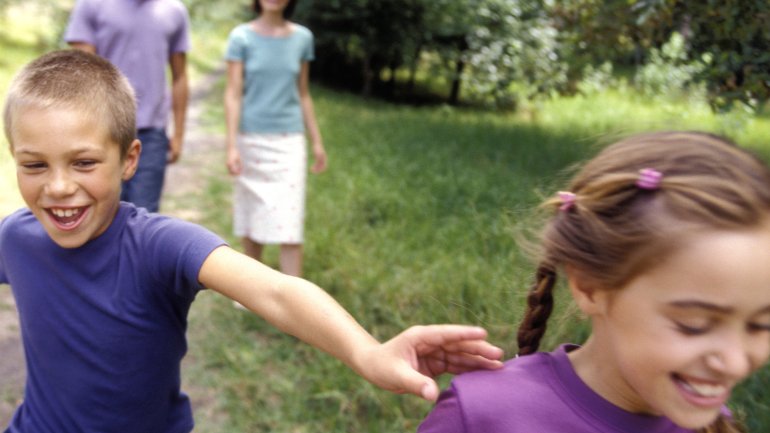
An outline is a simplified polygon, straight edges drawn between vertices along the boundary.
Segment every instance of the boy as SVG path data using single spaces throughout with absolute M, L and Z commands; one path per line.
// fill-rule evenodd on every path
M 197 225 L 152 213 L 120 201 L 121 184 L 135 173 L 142 145 L 135 137 L 135 104 L 132 89 L 123 75 L 105 59 L 76 50 L 52 52 L 30 63 L 16 77 L 9 90 L 4 112 L 5 130 L 16 165 L 19 188 L 28 207 L 0 221 L 0 283 L 10 283 L 19 312 L 28 373 L 25 397 L 5 433 L 130 432 L 190 432 L 193 426 L 190 404 L 180 389 L 180 362 L 186 350 L 186 317 L 197 290 L 208 287 L 242 304 L 280 329 L 335 356 L 367 380 L 389 391 L 414 393 L 433 401 L 439 393 L 435 382 L 426 376 L 500 366 L 501 350 L 486 342 L 483 329 L 450 325 L 412 327 L 382 345 L 358 325 L 350 315 L 320 288 L 304 280 L 282 274 L 226 246 L 219 237 Z

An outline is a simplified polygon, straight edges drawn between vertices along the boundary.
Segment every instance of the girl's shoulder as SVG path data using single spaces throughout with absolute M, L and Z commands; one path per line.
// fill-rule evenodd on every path
M 460 375 L 453 380 L 453 384 L 457 392 L 473 400 L 495 399 L 505 394 L 509 398 L 519 395 L 523 398 L 530 398 L 533 394 L 540 394 L 544 392 L 543 385 L 548 382 L 548 378 L 551 374 L 551 365 L 553 361 L 548 353 L 539 352 L 534 354 L 505 361 L 503 368 L 496 370 L 480 370 Z
M 308 28 L 302 25 L 295 22 L 291 22 L 292 30 L 292 36 L 307 38 L 312 38 L 313 36 L 312 31 Z

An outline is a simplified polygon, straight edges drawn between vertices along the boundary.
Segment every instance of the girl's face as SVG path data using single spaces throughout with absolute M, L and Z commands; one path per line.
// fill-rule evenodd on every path
M 289 5 L 289 0 L 259 0 L 260 6 L 262 10 L 262 13 L 268 12 L 279 13 L 283 13 L 283 10 Z
M 770 352 L 770 227 L 746 231 L 710 231 L 689 236 L 675 254 L 663 258 L 659 264 L 616 291 L 573 290 L 579 305 L 592 318 L 593 332 L 588 342 L 570 355 L 577 372 L 589 386 L 611 402 L 631 412 L 666 416 L 681 427 L 694 429 L 708 425 L 717 417 L 735 385 L 764 364 Z
M 18 115 L 13 130 L 13 154 L 17 167 L 17 180 L 23 199 L 54 242 L 65 248 L 79 247 L 103 233 L 110 225 L 118 209 L 122 181 L 131 177 L 136 169 L 141 147 L 138 140 L 132 143 L 127 155 L 121 159 L 119 145 L 111 141 L 107 129 L 89 113 L 84 113 L 74 109 L 52 108 L 44 109 L 28 108 Z

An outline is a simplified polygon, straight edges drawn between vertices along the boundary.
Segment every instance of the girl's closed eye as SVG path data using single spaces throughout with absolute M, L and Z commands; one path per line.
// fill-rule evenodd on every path
M 750 331 L 755 332 L 770 332 L 770 323 L 766 322 L 753 322 L 748 324 L 748 327 Z
M 701 335 L 707 333 L 713 326 L 713 321 L 708 319 L 679 319 L 673 321 L 678 331 L 686 335 L 694 336 L 695 335 Z

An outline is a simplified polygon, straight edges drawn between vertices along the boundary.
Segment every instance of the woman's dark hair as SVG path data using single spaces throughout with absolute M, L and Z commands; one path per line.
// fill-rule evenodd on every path
M 294 12 L 298 0 L 289 0 L 287 5 L 283 12 L 283 17 L 286 19 L 290 19 Z M 260 4 L 260 0 L 253 0 L 253 11 L 258 15 L 262 14 L 262 9 Z

